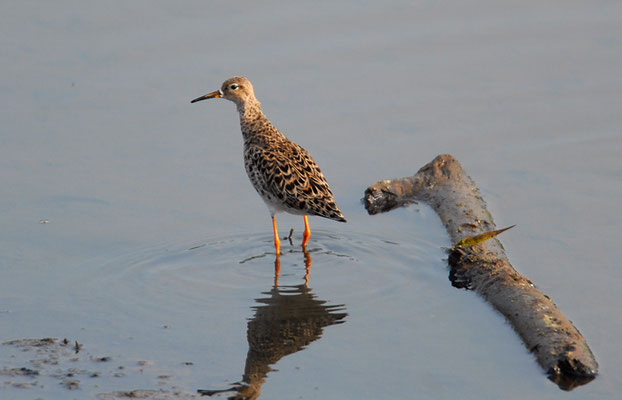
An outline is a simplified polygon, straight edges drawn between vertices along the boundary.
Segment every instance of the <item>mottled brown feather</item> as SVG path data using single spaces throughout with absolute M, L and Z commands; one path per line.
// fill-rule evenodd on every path
M 245 163 L 247 171 L 253 185 L 261 196 L 271 202 L 278 201 L 284 210 L 296 214 L 302 214 L 315 215 L 339 221 L 345 221 L 334 200 L 332 192 L 321 171 L 305 149 L 284 138 L 279 144 L 278 151 L 275 151 L 274 146 L 262 147 L 256 144 L 245 145 Z M 255 160 L 263 160 L 259 164 Z

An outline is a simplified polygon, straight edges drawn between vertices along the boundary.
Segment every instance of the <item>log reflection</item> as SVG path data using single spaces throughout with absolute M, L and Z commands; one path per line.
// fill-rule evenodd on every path
M 249 321 L 247 327 L 247 338 L 249 345 L 243 379 L 230 388 L 222 390 L 198 390 L 200 394 L 209 396 L 231 392 L 228 399 L 257 399 L 261 392 L 261 387 L 273 365 L 283 357 L 301 350 L 310 343 L 320 338 L 324 328 L 331 325 L 343 323 L 346 316 L 344 305 L 326 305 L 326 301 L 318 300 L 307 285 L 307 276 L 304 284 L 293 286 L 278 286 L 278 270 L 281 261 L 277 258 L 275 262 L 275 283 L 270 291 L 262 293 L 265 297 L 256 298 L 256 302 L 261 304 L 253 307 L 255 314 Z M 305 253 L 305 263 L 308 271 L 310 264 L 310 257 Z

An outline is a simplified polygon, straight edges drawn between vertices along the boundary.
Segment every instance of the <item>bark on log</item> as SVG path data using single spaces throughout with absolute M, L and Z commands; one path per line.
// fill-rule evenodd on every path
M 598 371 L 598 365 L 584 338 L 567 317 L 560 311 L 549 297 L 538 290 L 531 281 L 516 272 L 508 260 L 502 245 L 496 237 L 487 241 L 468 248 L 455 247 L 449 255 L 450 279 L 454 286 L 467 288 L 476 291 L 496 309 L 504 315 L 553 382 L 558 384 L 561 389 L 570 390 L 594 379 Z M 439 215 L 454 244 L 464 238 L 496 229 L 493 219 L 477 187 L 456 159 L 450 155 L 440 155 L 411 177 L 380 181 L 365 190 L 364 204 L 369 214 L 375 214 L 415 201 L 422 201 L 430 205 Z

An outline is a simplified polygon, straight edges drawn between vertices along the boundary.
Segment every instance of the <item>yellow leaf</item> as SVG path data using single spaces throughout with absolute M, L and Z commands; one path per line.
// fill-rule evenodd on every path
M 477 235 L 464 238 L 457 243 L 456 247 L 460 246 L 461 247 L 469 247 L 480 243 L 490 239 L 507 230 L 517 225 L 513 225 L 508 227 L 501 229 L 482 233 Z

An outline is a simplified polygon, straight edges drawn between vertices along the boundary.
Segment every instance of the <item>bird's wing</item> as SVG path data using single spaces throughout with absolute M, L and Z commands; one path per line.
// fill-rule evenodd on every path
M 277 198 L 281 199 L 286 206 L 302 211 L 311 215 L 317 215 L 332 219 L 345 221 L 335 202 L 333 194 L 320 169 L 305 149 L 294 143 L 289 141 L 280 145 L 277 152 L 272 148 L 266 148 L 256 149 L 261 155 L 262 160 L 265 160 L 265 167 L 257 170 L 262 176 L 263 188 Z

